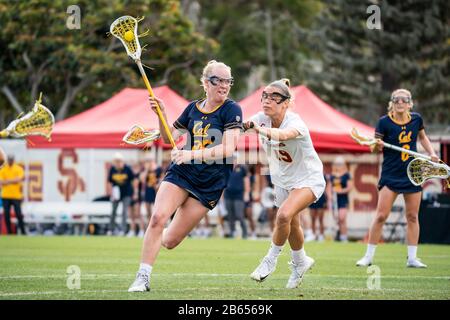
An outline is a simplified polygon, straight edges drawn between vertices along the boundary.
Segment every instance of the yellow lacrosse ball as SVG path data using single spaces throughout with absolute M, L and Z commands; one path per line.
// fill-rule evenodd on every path
M 124 35 L 124 39 L 129 42 L 133 40 L 134 38 L 134 33 L 131 31 L 126 31 Z

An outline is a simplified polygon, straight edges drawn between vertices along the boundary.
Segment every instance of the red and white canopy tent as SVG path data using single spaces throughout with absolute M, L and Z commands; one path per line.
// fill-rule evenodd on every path
M 145 89 L 139 89 L 125 88 L 111 98 L 100 104 L 86 111 L 56 123 L 51 138 L 51 142 L 47 142 L 44 138 L 38 137 L 31 137 L 28 148 L 133 148 L 133 146 L 126 145 L 122 143 L 122 139 L 125 134 L 134 124 L 138 124 L 147 129 L 159 128 L 159 121 L 157 116 L 150 108 L 148 100 L 148 91 Z M 154 89 L 154 94 L 164 100 L 166 107 L 166 113 L 170 124 L 174 122 L 182 112 L 189 102 L 165 85 Z M 161 144 L 159 140 L 155 144 Z
M 139 89 L 125 88 L 108 100 L 82 113 L 56 123 L 52 135 L 52 141 L 48 142 L 39 136 L 30 138 L 29 148 L 136 148 L 122 143 L 122 137 L 132 125 L 139 124 L 148 129 L 159 128 L 158 118 L 149 107 L 147 89 Z M 309 128 L 315 149 L 319 152 L 351 152 L 360 153 L 369 152 L 368 148 L 357 144 L 350 138 L 349 133 L 352 127 L 356 127 L 360 133 L 373 136 L 374 129 L 338 111 L 323 101 L 305 86 L 296 86 L 292 90 L 295 97 L 293 111 L 298 113 Z M 166 105 L 166 112 L 169 124 L 173 123 L 182 112 L 189 102 L 167 86 L 163 86 L 154 89 L 155 95 L 163 99 Z M 262 87 L 240 102 L 243 112 L 244 121 L 261 110 L 260 99 L 263 88 Z M 253 150 L 259 148 L 259 142 L 256 134 L 246 134 L 241 137 L 238 147 L 239 150 Z M 159 139 L 155 144 L 160 147 L 170 148 L 170 145 L 165 144 Z M 182 145 L 184 140 L 180 139 L 177 144 Z
M 294 104 L 293 111 L 299 114 L 309 129 L 315 149 L 319 152 L 335 153 L 345 152 L 360 153 L 369 152 L 368 147 L 359 145 L 352 140 L 349 134 L 353 127 L 357 128 L 360 133 L 372 136 L 375 129 L 338 111 L 323 101 L 304 85 L 291 88 L 294 98 Z M 240 102 L 243 112 L 244 121 L 261 110 L 261 94 L 264 88 L 260 88 Z M 241 137 L 238 148 L 242 150 L 254 149 L 259 147 L 259 142 L 256 134 L 247 134 Z

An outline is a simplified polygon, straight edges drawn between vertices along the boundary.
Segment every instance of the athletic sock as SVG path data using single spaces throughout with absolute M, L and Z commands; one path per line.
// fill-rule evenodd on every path
M 267 256 L 271 258 L 272 259 L 277 259 L 282 250 L 283 246 L 278 246 L 276 245 L 272 242 L 269 250 Z
M 140 263 L 139 272 L 144 274 L 149 275 L 152 271 L 152 266 L 148 264 L 142 263 Z
M 293 262 L 297 265 L 301 263 L 305 259 L 306 255 L 304 248 L 299 249 L 301 250 L 292 250 L 291 248 L 291 254 Z
M 367 246 L 367 250 L 365 255 L 371 259 L 374 257 L 375 252 L 377 245 L 368 244 Z
M 415 246 L 407 246 L 408 254 L 408 260 L 415 260 L 417 257 L 417 248 L 419 247 Z

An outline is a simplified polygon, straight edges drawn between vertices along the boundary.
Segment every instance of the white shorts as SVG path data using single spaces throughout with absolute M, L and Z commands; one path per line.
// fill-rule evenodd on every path
M 313 180 L 310 180 L 304 183 L 300 183 L 289 189 L 286 189 L 275 185 L 275 206 L 280 207 L 284 201 L 288 198 L 290 191 L 294 189 L 309 188 L 313 193 L 316 198 L 314 202 L 316 202 L 322 195 L 325 190 L 326 182 L 322 175 L 322 179 L 318 178 Z

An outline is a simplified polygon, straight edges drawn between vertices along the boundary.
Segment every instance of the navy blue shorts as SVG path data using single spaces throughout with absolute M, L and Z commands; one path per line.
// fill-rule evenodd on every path
M 163 180 L 174 184 L 188 191 L 189 196 L 199 201 L 202 205 L 210 210 L 214 209 L 218 202 L 222 194 L 223 190 L 224 189 L 210 192 L 206 192 L 197 188 L 193 185 L 186 179 L 182 176 L 172 170 L 168 170 L 166 175 Z
M 145 194 L 144 198 L 145 202 L 150 203 L 154 203 L 155 201 L 156 196 L 156 192 L 154 188 L 146 188 L 145 190 Z
M 407 193 L 414 193 L 423 191 L 421 186 L 415 186 L 411 183 L 408 184 L 406 183 L 402 185 L 395 185 L 388 183 L 387 183 L 382 179 L 380 179 L 378 186 L 378 190 L 380 190 L 385 186 L 392 191 L 396 193 L 402 194 Z
M 326 193 L 324 192 L 320 198 L 315 202 L 313 203 L 308 207 L 311 209 L 322 209 L 326 207 L 326 202 L 327 198 L 326 197 Z
M 349 201 L 348 200 L 348 195 L 338 195 L 337 198 L 337 203 L 338 209 L 345 208 L 349 207 L 348 206 Z

